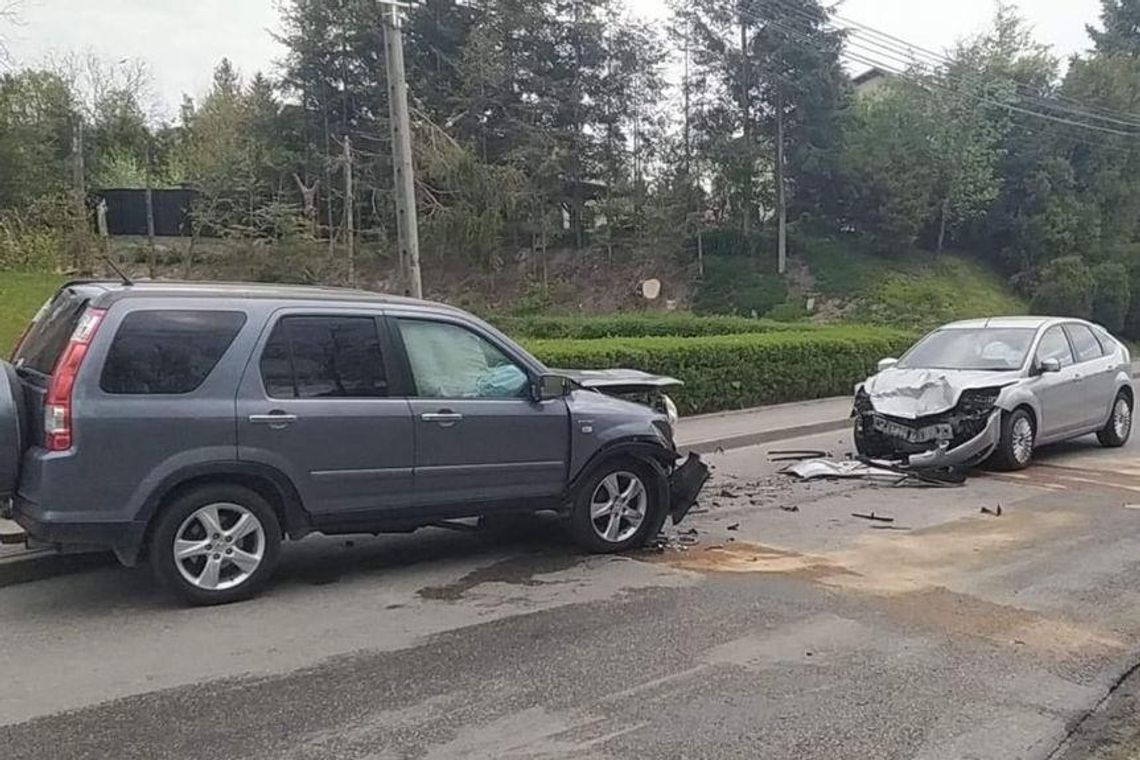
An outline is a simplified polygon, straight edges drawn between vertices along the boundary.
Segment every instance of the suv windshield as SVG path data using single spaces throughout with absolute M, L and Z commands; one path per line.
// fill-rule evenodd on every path
M 923 339 L 902 358 L 897 366 L 903 369 L 931 369 L 987 371 L 1006 371 L 1019 369 L 1023 366 L 1037 330 L 1029 328 L 979 328 L 975 329 L 948 329 L 936 331 Z
M 66 289 L 60 291 L 37 315 L 13 357 L 13 363 L 20 368 L 26 368 L 44 375 L 50 375 L 82 316 L 88 300 L 86 296 L 72 289 Z

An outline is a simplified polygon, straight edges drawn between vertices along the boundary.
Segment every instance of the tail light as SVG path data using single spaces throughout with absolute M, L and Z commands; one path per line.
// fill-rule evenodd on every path
M 105 313 L 104 309 L 88 309 L 81 318 L 68 344 L 56 365 L 45 399 L 44 416 L 45 448 L 51 451 L 65 451 L 71 448 L 73 441 L 72 418 L 72 399 L 75 382 L 81 366 Z

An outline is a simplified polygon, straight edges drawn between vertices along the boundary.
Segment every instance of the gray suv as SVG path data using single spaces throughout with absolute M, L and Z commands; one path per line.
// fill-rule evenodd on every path
M 589 552 L 613 553 L 639 547 L 669 519 L 682 521 L 708 478 L 708 469 L 695 455 L 681 461 L 673 441 L 674 414 L 606 394 L 545 367 L 501 332 L 465 312 L 439 304 L 339 289 L 230 284 L 84 282 L 68 283 L 36 316 L 9 363 L 0 363 L 0 501 L 30 536 L 56 545 L 110 548 L 128 567 L 147 557 L 163 582 L 191 603 L 214 604 L 250 597 L 272 576 L 282 539 L 324 534 L 404 532 L 449 520 L 553 509 L 565 515 L 574 538 Z M 644 392 L 661 380 L 647 376 Z

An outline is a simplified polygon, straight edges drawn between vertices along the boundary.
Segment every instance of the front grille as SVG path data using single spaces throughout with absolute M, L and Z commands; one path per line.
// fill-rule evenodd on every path
M 983 433 L 988 423 L 992 407 L 982 412 L 977 405 L 971 402 L 964 402 L 954 410 L 936 415 L 912 419 L 901 418 L 869 412 L 858 413 L 858 431 L 864 444 L 863 449 L 873 456 L 910 455 L 928 452 L 937 445 L 932 442 L 916 444 L 881 433 L 874 429 L 874 420 L 876 416 L 910 429 L 917 430 L 941 424 L 949 424 L 955 434 L 949 445 L 951 450 L 963 445 Z

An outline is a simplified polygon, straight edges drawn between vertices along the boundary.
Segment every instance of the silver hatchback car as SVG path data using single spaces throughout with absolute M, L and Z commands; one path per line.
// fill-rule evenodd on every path
M 856 388 L 854 427 L 856 448 L 863 457 L 900 463 L 913 467 L 967 467 L 990 459 L 1007 470 L 1027 467 L 1037 446 L 1095 433 L 1105 447 L 1123 447 L 1130 438 L 1135 400 L 1129 350 L 1102 327 L 1077 319 L 1009 317 L 966 321 L 948 325 L 926 335 L 900 359 L 883 359 L 878 373 Z

